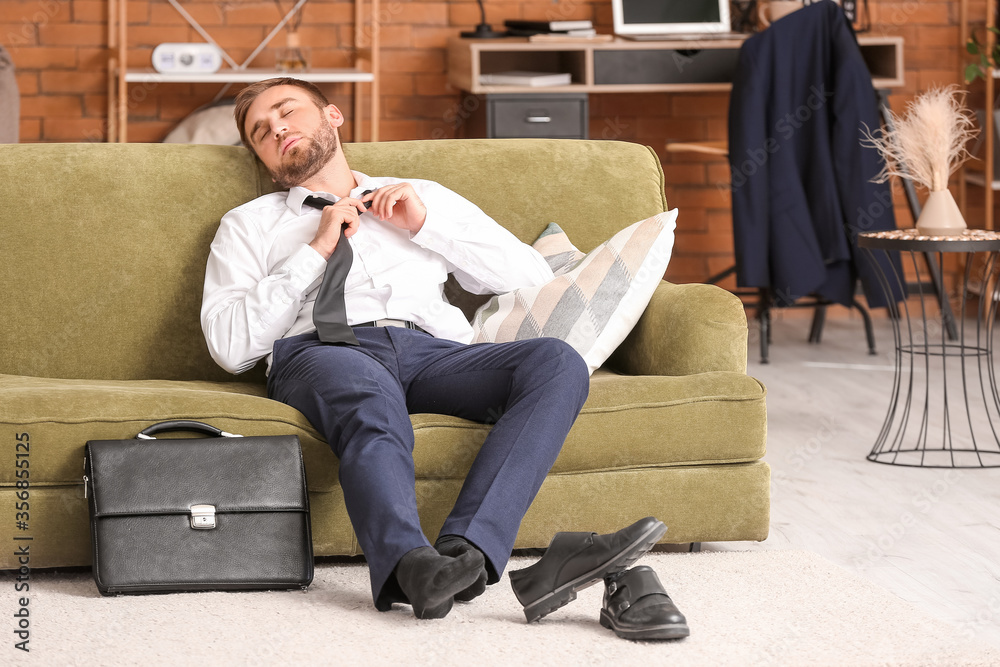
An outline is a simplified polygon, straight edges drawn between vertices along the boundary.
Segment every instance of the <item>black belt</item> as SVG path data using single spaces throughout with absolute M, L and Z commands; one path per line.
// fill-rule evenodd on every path
M 382 319 L 378 320 L 354 324 L 350 325 L 353 327 L 396 327 L 405 328 L 427 333 L 425 330 L 411 321 L 395 319 Z

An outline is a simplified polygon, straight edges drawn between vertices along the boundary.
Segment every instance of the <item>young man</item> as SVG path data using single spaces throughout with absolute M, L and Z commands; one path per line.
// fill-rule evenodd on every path
M 471 600 L 500 579 L 522 520 L 587 396 L 590 378 L 581 356 L 560 340 L 543 338 L 504 344 L 469 344 L 474 333 L 461 311 L 444 300 L 442 286 L 450 272 L 471 293 L 500 293 L 549 281 L 553 275 L 543 258 L 462 197 L 431 181 L 374 178 L 348 168 L 337 133 L 345 118 L 314 85 L 294 79 L 273 79 L 250 85 L 237 96 L 236 119 L 245 145 L 260 159 L 277 183 L 290 191 L 266 195 L 229 212 L 222 220 L 208 260 L 201 323 L 213 358 L 231 373 L 244 371 L 266 356 L 269 364 L 268 395 L 300 410 L 324 437 L 340 460 L 340 480 L 351 522 L 369 564 L 374 606 L 386 612 L 394 602 L 409 602 L 417 618 L 443 618 L 456 600 Z M 421 531 L 415 500 L 411 412 L 443 413 L 494 424 L 433 547 Z M 349 243 L 354 255 L 343 290 L 346 318 L 357 344 L 322 342 L 312 316 L 329 258 L 342 243 Z M 309 197 L 315 194 L 333 203 L 321 209 Z

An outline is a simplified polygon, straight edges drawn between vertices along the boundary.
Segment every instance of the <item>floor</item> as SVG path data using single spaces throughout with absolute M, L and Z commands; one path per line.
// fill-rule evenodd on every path
M 760 364 L 756 325 L 751 321 L 749 373 L 763 382 L 768 390 L 768 452 L 765 458 L 772 468 L 771 535 L 762 543 L 705 543 L 703 550 L 807 549 L 881 586 L 952 626 L 964 636 L 1000 645 L 1000 469 L 915 468 L 880 464 L 865 460 L 885 419 L 894 377 L 893 337 L 890 321 L 876 318 L 877 356 L 868 355 L 861 320 L 844 312 L 827 320 L 821 344 L 807 343 L 809 320 L 797 311 L 776 314 L 769 364 Z M 983 415 L 978 426 L 989 430 L 989 420 Z M 913 375 L 918 385 L 922 379 L 919 371 Z

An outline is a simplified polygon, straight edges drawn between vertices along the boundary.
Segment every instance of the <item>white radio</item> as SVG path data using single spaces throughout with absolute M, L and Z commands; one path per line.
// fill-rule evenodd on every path
M 152 62 L 154 69 L 161 73 L 214 73 L 221 67 L 222 58 L 218 48 L 212 44 L 206 43 L 162 43 L 155 48 L 152 55 Z

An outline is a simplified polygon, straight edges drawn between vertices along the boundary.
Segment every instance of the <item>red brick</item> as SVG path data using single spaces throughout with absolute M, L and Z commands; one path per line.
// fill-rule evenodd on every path
M 179 42 L 202 41 L 199 36 L 196 40 L 196 34 L 193 29 L 183 26 L 149 26 L 140 25 L 130 27 L 128 31 L 128 42 L 130 47 L 141 46 L 154 47 L 162 43 Z
M 107 114 L 108 106 L 108 96 L 105 94 L 85 94 L 83 97 L 83 115 L 86 117 L 93 117 Z
M 276 25 L 287 12 L 287 10 L 279 14 L 274 3 L 242 3 L 238 4 L 229 4 L 224 7 L 225 24 L 231 26 L 238 26 L 249 25 L 253 26 L 264 25 Z M 289 21 L 294 25 L 295 16 Z
M 668 200 L 674 206 L 683 209 L 688 207 L 699 208 L 727 208 L 732 204 L 729 189 L 703 187 L 705 188 L 674 188 L 672 197 L 668 191 Z
M 38 142 L 41 138 L 41 119 L 36 119 L 32 118 L 28 119 L 22 117 L 19 124 L 19 141 L 23 143 L 30 142 Z
M 392 12 L 387 22 L 414 25 L 448 25 L 448 3 L 442 2 L 408 2 L 399 4 L 399 13 Z
M 706 170 L 703 165 L 691 164 L 663 164 L 664 177 L 666 182 L 675 186 L 685 184 L 698 184 L 702 185 L 706 184 Z
M 408 25 L 387 23 L 378 25 L 379 35 L 383 49 L 387 45 L 393 48 L 401 48 L 412 47 L 421 48 L 444 47 L 447 39 L 442 39 L 437 43 L 432 44 L 428 39 L 419 44 L 414 38 L 418 33 L 423 34 L 435 34 L 433 28 L 412 28 Z M 437 29 L 443 31 L 449 29 Z
M 409 140 L 416 138 L 418 130 L 418 125 L 417 121 L 410 119 L 404 120 L 385 120 L 381 121 L 379 127 L 380 141 L 386 141 Z
M 17 71 L 15 75 L 19 93 L 22 97 L 28 95 L 37 95 L 39 92 L 38 73 L 33 71 Z
M 432 84 L 426 82 L 435 80 L 442 75 L 411 74 L 407 73 L 383 72 L 380 77 L 379 85 L 382 91 L 387 91 L 393 94 L 407 95 L 446 94 L 444 90 L 435 91 Z
M 689 232 L 679 229 L 676 234 L 675 248 L 678 252 L 703 255 L 727 254 L 731 249 L 731 240 L 719 235 L 702 232 Z
M 182 3 L 182 6 L 188 14 L 211 34 L 211 26 L 218 26 L 224 24 L 224 14 L 221 5 L 215 3 L 208 4 Z M 161 3 L 149 3 L 148 23 L 156 25 L 176 26 L 189 25 L 184 17 L 169 4 L 165 2 Z
M 94 0 L 75 0 L 72 4 L 72 12 L 71 14 L 73 23 L 106 23 L 108 16 L 108 7 L 107 3 Z
M 163 139 L 176 124 L 172 122 L 146 121 L 140 122 L 133 122 L 129 124 L 127 135 L 128 141 L 133 143 L 137 142 L 156 143 L 162 142 Z
M 78 116 L 67 117 L 51 116 L 47 115 L 42 122 L 41 136 L 44 141 L 67 142 L 77 142 L 91 140 L 106 135 L 106 121 L 101 118 L 82 118 Z
M 448 24 L 455 27 L 459 27 L 463 30 L 471 30 L 481 22 L 481 14 L 477 5 L 465 3 L 454 3 L 448 6 Z M 487 21 L 496 30 L 502 27 L 503 21 L 499 19 L 493 19 L 494 12 L 490 9 L 486 9 Z M 503 18 L 520 18 L 517 16 L 509 15 Z
M 95 44 L 101 44 L 106 42 L 107 31 L 105 25 L 95 24 L 71 24 L 50 23 L 39 25 L 39 44 L 63 47 L 68 46 L 91 46 Z
M 43 118 L 52 117 L 78 117 L 82 115 L 82 101 L 79 96 L 69 95 L 22 95 L 20 102 L 22 117 L 39 117 Z
M 43 93 L 74 93 L 95 92 L 107 89 L 107 73 L 103 71 L 83 71 L 49 70 L 41 72 L 41 89 Z
M 20 48 L 37 46 L 40 43 L 38 33 L 38 27 L 34 24 L 27 21 L 17 22 L 7 22 L 6 17 L 4 21 L 0 22 L 0 35 L 3 35 L 3 43 L 6 49 L 10 51 L 16 66 L 17 62 L 17 53 Z
M 674 114 L 678 116 L 706 117 L 711 116 L 723 116 L 727 114 L 730 95 L 718 93 L 696 93 L 694 94 L 686 94 L 674 95 L 671 106 Z
M 428 50 L 422 51 L 406 50 L 382 49 L 382 67 L 383 71 L 404 72 L 446 72 L 444 50 Z
M 150 2 L 142 0 L 129 0 L 126 5 L 126 18 L 129 24 L 142 24 L 149 23 L 150 9 Z
M 75 47 L 77 62 L 77 67 L 82 70 L 107 69 L 108 51 L 105 47 Z
M 30 47 L 25 46 L 12 51 L 12 58 L 17 69 L 21 71 L 29 69 L 56 68 L 75 68 L 77 64 L 77 49 L 70 47 L 61 48 L 44 46 Z

